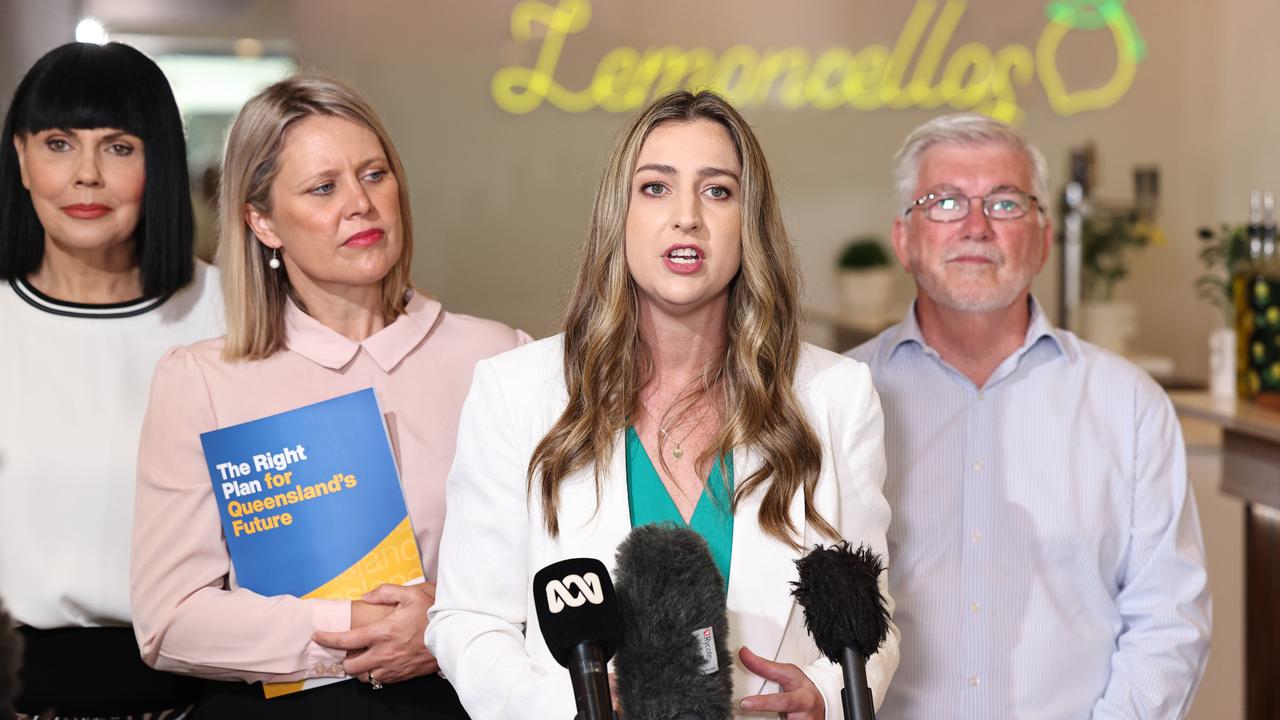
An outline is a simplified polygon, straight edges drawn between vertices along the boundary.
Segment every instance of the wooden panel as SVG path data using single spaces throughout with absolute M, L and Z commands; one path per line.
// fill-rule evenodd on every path
M 1280 649 L 1280 512 L 1269 507 L 1246 506 L 1246 622 L 1245 641 L 1246 659 L 1245 706 L 1247 720 L 1275 720 L 1280 717 Z
M 1232 429 L 1226 429 L 1223 434 L 1223 460 L 1222 491 L 1251 503 L 1280 508 L 1280 445 L 1241 433 Z

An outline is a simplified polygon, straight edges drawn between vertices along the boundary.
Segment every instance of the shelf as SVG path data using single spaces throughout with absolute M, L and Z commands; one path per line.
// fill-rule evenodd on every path
M 1270 410 L 1233 398 L 1216 398 L 1204 392 L 1176 391 L 1169 394 L 1176 411 L 1180 414 L 1217 425 L 1223 429 L 1275 443 L 1280 443 L 1280 412 Z

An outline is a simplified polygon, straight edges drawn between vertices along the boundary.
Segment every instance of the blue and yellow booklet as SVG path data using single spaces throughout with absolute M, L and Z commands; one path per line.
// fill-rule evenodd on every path
M 370 388 L 253 421 L 204 433 L 201 439 L 238 585 L 265 596 L 288 595 L 304 598 L 356 600 L 382 583 L 409 585 L 424 581 L 422 564 L 410 522 L 385 422 L 374 391 Z M 326 678 L 264 685 L 267 698 L 335 682 L 342 678 Z

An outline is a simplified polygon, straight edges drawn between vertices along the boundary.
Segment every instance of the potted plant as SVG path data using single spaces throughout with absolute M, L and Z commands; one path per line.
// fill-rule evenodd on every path
M 1127 353 L 1129 340 L 1137 329 L 1137 306 L 1130 302 L 1115 300 L 1115 286 L 1129 274 L 1128 263 L 1132 252 L 1152 244 L 1163 244 L 1164 236 L 1159 228 L 1138 218 L 1137 212 L 1131 209 L 1117 210 L 1099 207 L 1084 219 L 1082 230 L 1082 279 L 1083 301 L 1081 309 L 1081 332 L 1088 341 L 1121 354 Z
M 1211 332 L 1209 339 L 1209 380 L 1210 392 L 1214 397 L 1231 398 L 1236 396 L 1237 351 L 1236 310 L 1232 279 L 1244 260 L 1248 258 L 1247 226 L 1223 223 L 1216 229 L 1201 227 L 1197 233 L 1201 243 L 1199 257 L 1206 271 L 1196 279 L 1194 286 L 1199 297 L 1217 308 L 1222 314 L 1223 324 Z
M 847 316 L 870 322 L 879 322 L 885 314 L 892 289 L 894 276 L 889 257 L 880 238 L 872 234 L 852 238 L 842 250 L 837 261 L 838 279 L 843 311 Z

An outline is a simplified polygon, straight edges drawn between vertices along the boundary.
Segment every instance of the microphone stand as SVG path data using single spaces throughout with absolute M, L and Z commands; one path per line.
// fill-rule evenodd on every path
M 852 648 L 846 647 L 843 651 L 841 666 L 843 671 L 844 687 L 841 692 L 845 720 L 871 720 L 875 718 L 872 694 L 867 681 L 865 658 Z

